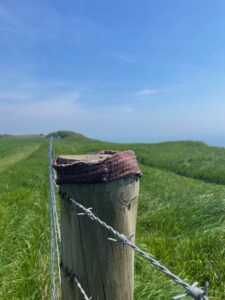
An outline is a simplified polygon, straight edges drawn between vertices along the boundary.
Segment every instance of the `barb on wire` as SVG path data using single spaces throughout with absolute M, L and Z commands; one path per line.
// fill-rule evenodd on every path
M 196 282 L 191 286 L 192 292 L 196 297 L 195 299 L 200 299 L 200 300 L 203 298 L 199 298 L 198 294 L 198 290 L 199 288 L 197 286 L 198 282 Z M 178 300 L 183 299 L 189 296 L 191 296 L 190 292 L 189 292 L 185 293 L 185 294 L 173 297 L 172 300 Z M 208 284 L 208 282 L 205 282 L 205 286 L 201 289 L 204 291 L 204 295 L 207 296 Z M 208 299 L 207 297 L 204 299 Z
M 85 292 L 81 285 L 76 276 L 74 276 L 74 281 L 76 284 L 78 288 L 83 296 L 85 300 L 91 300 L 92 298 L 92 296 L 88 298 L 88 297 Z
M 83 297 L 86 300 L 91 300 L 92 298 L 93 297 L 88 297 L 86 293 L 81 284 L 76 276 L 73 272 L 68 271 L 68 269 L 66 266 L 65 268 L 63 264 L 61 261 L 60 265 L 63 271 L 65 276 L 69 278 L 70 280 L 74 281 Z
M 123 234 L 120 233 L 93 214 L 90 208 L 86 208 L 81 204 L 71 197 L 65 193 L 61 193 L 62 198 L 74 204 L 81 209 L 86 216 L 93 221 L 94 221 L 105 228 L 114 235 L 115 239 L 109 238 L 110 241 L 121 242 L 126 245 L 130 246 L 133 250 L 137 252 L 146 259 L 154 266 L 158 269 L 162 271 L 162 272 L 184 288 L 187 292 L 186 294 L 178 296 L 172 299 L 181 299 L 185 297 L 189 296 L 196 300 L 208 300 L 207 293 L 207 285 L 203 288 L 197 287 L 197 283 L 190 285 L 174 274 L 166 267 L 154 258 L 142 250 L 140 248 L 130 241 L 130 239 Z
M 59 224 L 59 220 L 56 204 L 56 197 L 54 196 L 52 200 L 53 200 L 54 215 L 56 231 L 56 235 L 59 245 L 61 242 L 61 237 Z M 52 174 L 53 176 L 53 180 L 55 183 L 54 178 L 54 173 Z M 54 190 L 54 187 L 53 188 Z

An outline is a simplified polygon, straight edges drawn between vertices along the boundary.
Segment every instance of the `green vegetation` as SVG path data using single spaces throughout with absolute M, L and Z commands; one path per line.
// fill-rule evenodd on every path
M 13 137 L 9 136 L 9 137 L 0 138 L 0 172 L 4 171 L 6 169 L 17 162 L 18 161 L 23 159 L 27 157 L 33 152 L 38 149 L 38 148 L 43 140 L 44 139 L 37 136 L 29 136 Z
M 102 149 L 133 149 L 137 154 L 143 176 L 141 183 L 137 229 L 137 244 L 157 258 L 174 272 L 191 283 L 198 279 L 201 285 L 207 279 L 210 283 L 210 299 L 225 300 L 225 254 L 224 250 L 225 240 L 225 188 L 222 184 L 225 180 L 225 150 L 221 148 L 211 147 L 199 142 L 180 142 L 153 144 L 114 144 L 88 139 L 81 135 L 64 131 L 55 133 L 54 147 L 56 154 L 86 153 Z M 0 299 L 49 299 L 50 286 L 49 275 L 49 235 L 47 139 L 41 136 L 13 137 L 9 136 L 0 139 L 0 228 L 1 235 L 0 244 Z M 183 289 L 179 287 L 137 255 L 136 259 L 135 300 L 166 300 L 177 294 L 183 293 Z
M 225 148 L 211 147 L 201 142 L 184 141 L 182 142 L 170 142 L 147 145 L 149 144 L 135 145 L 134 148 L 137 152 L 139 161 L 148 166 L 156 167 L 162 169 L 172 171 L 180 175 L 215 183 L 221 184 L 225 184 Z

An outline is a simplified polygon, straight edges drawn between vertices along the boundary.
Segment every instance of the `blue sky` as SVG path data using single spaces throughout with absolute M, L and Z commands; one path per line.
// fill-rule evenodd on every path
M 9 0 L 0 2 L 0 133 L 46 133 L 54 130 L 65 129 L 73 130 L 92 137 L 117 141 L 155 141 L 184 139 L 203 140 L 211 144 L 225 145 L 225 18 L 225 0 L 169 0 L 144 0 L 140 1 L 124 0 Z

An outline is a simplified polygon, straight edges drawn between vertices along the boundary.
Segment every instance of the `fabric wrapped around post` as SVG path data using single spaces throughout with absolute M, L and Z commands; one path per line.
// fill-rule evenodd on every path
M 73 183 L 86 184 L 103 183 L 134 175 L 141 177 L 142 175 L 137 163 L 136 157 L 134 152 L 129 150 L 127 151 L 123 151 L 103 150 L 90 154 L 88 159 L 81 160 L 75 159 L 71 157 L 59 157 L 54 161 L 53 166 L 57 172 L 57 177 L 56 181 L 58 185 L 65 183 Z M 99 158 L 92 160 L 92 156 Z

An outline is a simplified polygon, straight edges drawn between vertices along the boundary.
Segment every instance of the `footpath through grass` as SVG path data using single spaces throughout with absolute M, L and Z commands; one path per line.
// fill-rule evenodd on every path
M 214 169 L 214 176 L 212 182 L 216 181 L 216 174 L 221 174 L 221 169 L 217 166 L 216 161 L 223 163 L 224 149 L 210 148 L 203 144 L 204 149 L 200 155 L 201 150 L 194 152 L 195 144 L 189 145 L 175 143 L 137 145 L 127 145 L 104 143 L 88 139 L 79 135 L 66 133 L 55 139 L 54 146 L 56 154 L 78 154 L 104 149 L 136 149 L 143 174 L 141 182 L 137 228 L 137 244 L 153 255 L 174 272 L 191 283 L 198 279 L 201 284 L 208 278 L 210 285 L 210 299 L 225 300 L 225 253 L 224 249 L 225 241 L 225 187 L 218 184 L 205 183 L 198 180 L 177 175 L 181 161 L 189 160 L 191 166 L 184 172 L 186 176 L 192 177 L 190 171 L 200 178 L 199 165 L 208 158 L 207 170 Z M 50 286 L 49 277 L 49 225 L 48 202 L 48 176 L 47 143 L 46 139 L 42 138 L 35 144 L 43 143 L 38 149 L 27 157 L 12 164 L 0 174 L 0 230 L 1 234 L 0 245 L 0 299 L 49 299 Z M 135 300 L 165 300 L 184 291 L 136 254 Z M 206 172 L 203 179 L 210 180 L 210 175 Z M 196 161 L 196 167 L 190 160 L 191 155 Z M 180 152 L 174 149 L 180 147 Z
M 48 193 L 47 146 L 46 141 L 40 148 L 25 158 L 8 167 L 7 169 L 0 173 L 0 230 L 1 234 L 0 245 L 0 299 L 49 299 L 49 239 L 48 210 L 47 193 Z

